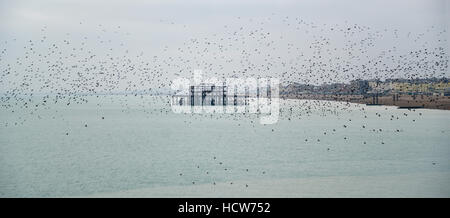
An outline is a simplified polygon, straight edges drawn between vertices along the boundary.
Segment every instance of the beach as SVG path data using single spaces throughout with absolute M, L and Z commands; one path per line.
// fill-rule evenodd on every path
M 394 95 L 382 95 L 378 96 L 378 102 L 376 104 L 390 106 L 395 106 L 407 108 L 424 108 L 433 109 L 450 110 L 450 96 L 444 96 L 422 95 L 400 95 L 394 99 Z M 372 96 L 354 95 L 324 95 L 302 94 L 287 94 L 285 95 L 280 95 L 284 98 L 293 99 L 325 100 L 356 103 L 363 104 L 374 104 L 374 99 Z

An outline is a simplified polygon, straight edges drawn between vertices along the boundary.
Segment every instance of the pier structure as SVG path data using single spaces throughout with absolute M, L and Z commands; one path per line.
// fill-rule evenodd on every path
M 270 86 L 267 87 L 267 96 L 261 96 L 260 87 L 253 91 L 253 95 L 251 94 L 251 90 L 246 85 L 244 90 L 238 93 L 238 88 L 234 85 L 233 93 L 229 95 L 228 87 L 224 82 L 221 86 L 206 83 L 202 83 L 198 85 L 193 85 L 189 86 L 188 95 L 173 95 L 172 98 L 173 102 L 180 106 L 241 106 L 245 106 L 249 105 L 252 98 L 271 98 L 271 93 Z

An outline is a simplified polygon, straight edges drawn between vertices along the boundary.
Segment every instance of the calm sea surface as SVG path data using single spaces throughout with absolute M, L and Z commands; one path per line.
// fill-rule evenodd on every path
M 173 114 L 164 97 L 102 96 L 100 97 L 87 97 L 89 103 L 68 105 L 64 103 L 50 104 L 45 108 L 39 105 L 36 109 L 14 107 L 0 110 L 0 197 L 36 197 L 77 196 L 150 187 L 201 184 L 239 180 L 318 177 L 329 176 L 388 175 L 428 172 L 450 172 L 450 111 L 420 109 L 411 111 L 382 106 L 370 106 L 322 101 L 282 100 L 282 113 L 277 124 L 261 125 L 256 115 L 228 114 Z

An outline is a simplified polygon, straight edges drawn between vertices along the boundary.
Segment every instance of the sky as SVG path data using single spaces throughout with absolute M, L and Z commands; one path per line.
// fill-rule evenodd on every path
M 34 50 L 42 53 L 54 44 L 60 45 L 59 50 L 73 57 L 73 48 L 62 46 L 67 42 L 84 46 L 101 59 L 127 56 L 135 66 L 149 63 L 156 69 L 159 65 L 164 84 L 178 76 L 189 77 L 194 69 L 201 69 L 209 76 L 243 76 L 244 72 L 251 76 L 257 75 L 282 77 L 282 81 L 292 81 L 317 84 L 323 82 L 345 82 L 357 78 L 371 79 L 371 77 L 389 78 L 396 77 L 395 73 L 381 73 L 378 67 L 373 67 L 371 72 L 361 73 L 361 67 L 382 54 L 386 56 L 381 60 L 392 68 L 403 62 L 398 57 L 404 57 L 411 50 L 443 48 L 445 53 L 441 61 L 447 60 L 449 48 L 448 38 L 450 2 L 445 0 L 307 0 L 303 1 L 283 0 L 278 1 L 260 0 L 159 0 L 153 1 L 129 0 L 125 1 L 107 0 L 0 0 L 0 43 L 0 49 L 5 49 L 0 61 L 3 72 L 7 68 L 19 75 L 5 75 L 0 82 L 4 87 L 14 88 L 26 73 L 24 67 L 32 61 L 35 68 L 39 65 L 36 58 L 23 59 L 32 40 Z M 448 67 L 437 72 L 424 73 L 420 76 L 449 76 Z M 129 83 L 138 84 L 142 74 L 128 76 Z M 327 41 L 335 47 L 324 45 L 316 50 L 312 44 Z M 356 34 L 345 33 L 345 29 L 357 27 L 361 30 Z M 263 39 L 249 37 L 254 34 L 270 33 Z M 416 72 L 399 73 L 398 77 L 412 77 Z M 223 42 L 219 47 L 201 47 L 200 45 L 210 43 L 217 45 Z M 47 73 L 42 64 L 38 72 L 44 77 Z M 66 58 L 64 63 L 78 62 L 77 58 Z M 396 57 L 388 58 L 385 52 L 390 51 Z M 408 64 L 429 60 L 423 57 Z M 18 66 L 17 57 L 21 57 L 22 65 Z M 320 49 L 325 47 L 334 52 L 326 52 Z M 363 53 L 349 53 L 349 47 L 353 50 Z M 370 42 L 362 41 L 366 36 Z M 76 74 L 74 70 L 66 74 Z M 222 50 L 223 46 L 230 48 Z

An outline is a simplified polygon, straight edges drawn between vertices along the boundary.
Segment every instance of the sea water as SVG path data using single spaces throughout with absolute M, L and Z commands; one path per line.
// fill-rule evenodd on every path
M 167 97 L 141 96 L 100 96 L 84 96 L 87 102 L 67 104 L 62 102 L 26 108 L 17 106 L 0 109 L 0 197 L 43 197 L 80 196 L 152 187 L 185 186 L 244 180 L 254 180 L 343 176 L 397 175 L 410 173 L 437 172 L 450 172 L 450 111 L 425 109 L 407 110 L 386 106 L 369 106 L 338 102 L 303 100 L 281 100 L 281 113 L 277 123 L 269 125 L 260 125 L 258 114 L 173 114 Z

